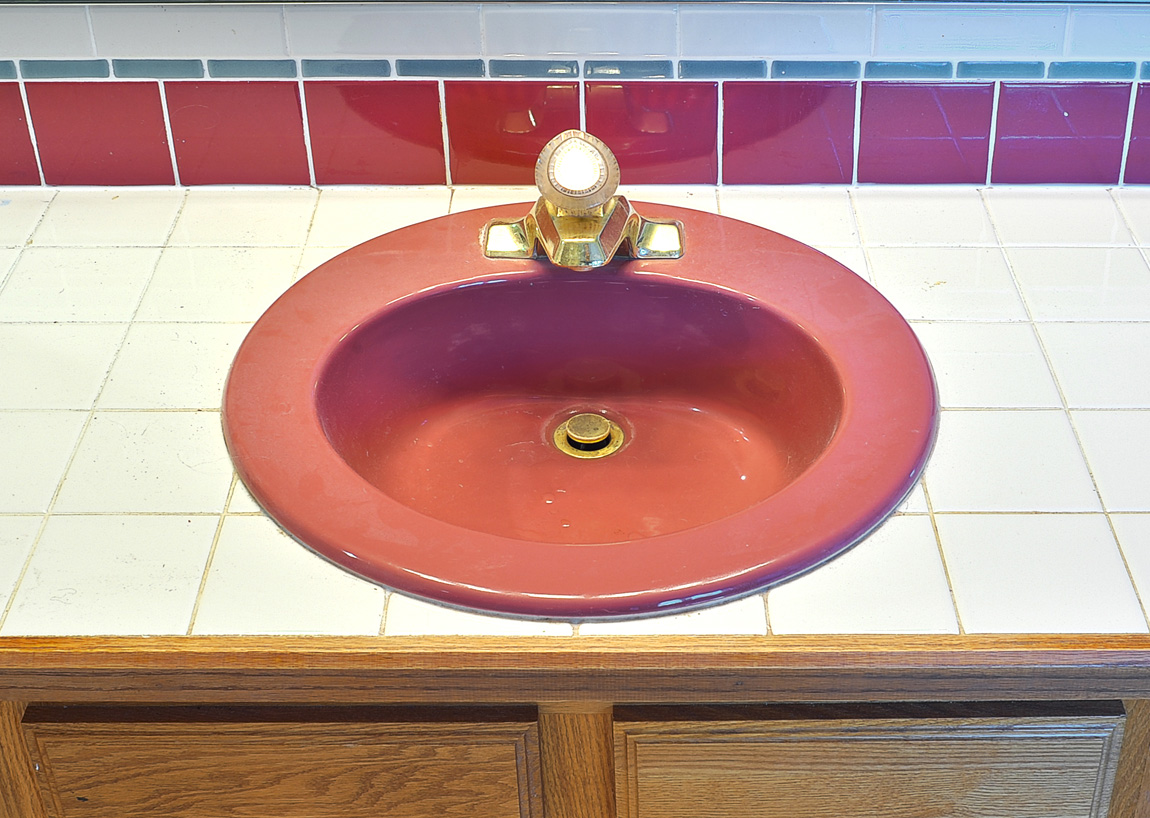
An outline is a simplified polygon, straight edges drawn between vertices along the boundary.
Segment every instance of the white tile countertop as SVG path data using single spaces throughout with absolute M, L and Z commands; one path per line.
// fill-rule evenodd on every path
M 933 361 L 943 409 L 940 436 L 923 483 L 887 523 L 846 555 L 764 594 L 688 614 L 610 623 L 537 622 L 477 615 L 424 603 L 360 580 L 297 545 L 261 513 L 235 476 L 219 429 L 221 390 L 230 361 L 252 322 L 294 280 L 343 249 L 404 224 L 483 205 L 535 198 L 527 188 L 137 189 L 0 189 L 0 635 L 322 634 L 335 635 L 488 634 L 493 635 L 919 633 L 1146 633 L 1150 562 L 1150 188 L 696 188 L 652 187 L 624 190 L 631 198 L 685 205 L 760 224 L 820 248 L 869 280 L 909 318 Z

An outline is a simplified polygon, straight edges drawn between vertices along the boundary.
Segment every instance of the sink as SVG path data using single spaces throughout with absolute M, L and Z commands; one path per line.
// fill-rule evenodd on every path
M 288 533 L 326 558 L 372 581 L 441 603 L 511 615 L 574 618 L 631 616 L 680 611 L 750 593 L 814 568 L 862 539 L 898 505 L 920 475 L 934 438 L 937 408 L 930 366 L 908 324 L 868 283 L 825 255 L 770 231 L 710 214 L 656 205 L 643 209 L 684 224 L 689 250 L 681 260 L 620 260 L 588 273 L 559 268 L 544 261 L 484 258 L 475 240 L 489 220 L 522 214 L 522 205 L 460 213 L 387 234 L 343 253 L 299 281 L 256 323 L 235 359 L 224 397 L 225 436 L 238 471 L 257 501 Z M 612 431 L 601 442 L 585 442 L 564 424 L 579 416 Z

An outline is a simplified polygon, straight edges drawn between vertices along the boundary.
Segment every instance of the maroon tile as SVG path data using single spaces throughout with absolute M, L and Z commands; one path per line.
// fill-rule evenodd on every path
M 169 114 L 181 182 L 185 184 L 310 184 L 297 82 L 268 81 L 248 82 L 212 81 L 208 82 L 165 82 Z
M 174 180 L 171 157 L 165 130 L 158 82 L 117 82 L 30 82 L 25 85 L 45 179 L 48 184 L 103 185 L 173 184 Z
M 850 82 L 797 82 L 727 82 L 724 89 L 724 182 L 730 184 L 762 184 L 851 183 L 853 174 L 853 142 L 856 83 Z
M 1139 84 L 1136 94 L 1135 108 L 1130 137 L 1130 141 L 1124 181 L 1129 184 L 1150 184 L 1150 84 Z
M 29 132 L 23 103 L 17 83 L 0 82 L 0 185 L 37 185 L 41 182 Z
M 588 83 L 586 87 L 586 129 L 607 143 L 619 160 L 622 182 L 626 184 L 662 183 L 716 183 L 718 174 L 717 124 L 718 87 L 714 82 L 630 82 L 624 83 Z
M 451 177 L 455 184 L 533 184 L 534 166 L 542 147 L 557 134 L 565 130 L 579 127 L 578 86 L 572 83 L 471 81 L 450 81 L 445 83 L 445 115 L 449 133 Z
M 446 180 L 438 91 L 436 82 L 315 81 L 304 83 L 313 160 L 317 184 L 444 184 Z
M 1021 84 L 1003 83 L 1000 94 L 992 176 L 993 183 L 1118 183 L 1131 87 L 1129 83 L 1071 83 Z
M 949 183 L 984 183 L 987 175 L 994 88 L 992 83 L 938 83 L 865 82 L 863 86 L 859 136 L 858 177 L 859 182 L 944 184 Z

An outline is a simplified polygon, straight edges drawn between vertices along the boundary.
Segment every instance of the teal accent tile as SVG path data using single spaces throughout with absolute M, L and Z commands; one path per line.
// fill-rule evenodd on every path
M 1054 62 L 1050 64 L 1047 76 L 1054 79 L 1126 80 L 1135 78 L 1137 67 L 1135 62 L 1106 62 L 1072 61 L 1070 62 Z
M 296 78 L 296 63 L 292 60 L 208 60 L 208 71 L 210 76 L 214 78 Z
M 615 60 L 613 61 L 586 61 L 585 66 L 585 74 L 588 78 L 623 79 L 652 79 L 673 78 L 674 74 L 672 62 L 668 60 L 645 60 L 641 61 Z
M 17 76 L 14 62 L 9 60 L 0 60 L 0 79 L 16 79 Z
M 368 77 L 372 78 L 387 77 L 391 76 L 391 66 L 389 60 L 343 60 L 303 59 L 302 64 L 302 76 L 307 77 Z
M 776 78 L 830 79 L 857 79 L 860 75 L 860 63 L 856 61 L 831 61 L 777 60 L 772 63 L 771 77 Z
M 870 79 L 948 79 L 954 76 L 953 64 L 949 62 L 868 62 L 865 67 L 865 78 Z
M 957 77 L 965 79 L 1031 79 L 1042 78 L 1045 73 L 1045 66 L 1040 62 L 986 61 L 966 61 L 957 63 Z
M 201 60 L 187 59 L 113 59 L 112 64 L 115 76 L 121 78 L 140 78 L 173 79 L 200 78 L 204 77 L 204 68 Z
M 20 69 L 24 79 L 57 79 L 80 78 L 106 78 L 110 76 L 109 66 L 107 60 L 98 59 L 94 60 L 20 60 Z
M 493 59 L 488 62 L 491 77 L 531 78 L 572 77 L 579 77 L 579 69 L 577 61 L 530 60 L 513 60 Z
M 756 79 L 768 77 L 766 60 L 683 60 L 678 63 L 679 77 L 686 79 Z
M 435 59 L 401 59 L 396 61 L 397 73 L 401 76 L 435 77 L 454 78 L 476 78 L 485 76 L 483 60 Z

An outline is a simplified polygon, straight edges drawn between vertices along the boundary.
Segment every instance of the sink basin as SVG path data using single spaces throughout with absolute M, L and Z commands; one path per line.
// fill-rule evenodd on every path
M 405 228 L 351 249 L 306 276 L 268 310 L 243 343 L 230 373 L 224 404 L 225 436 L 241 476 L 263 508 L 300 542 L 355 573 L 396 589 L 452 605 L 516 615 L 575 618 L 628 616 L 683 610 L 752 592 L 812 568 L 859 541 L 897 506 L 921 473 L 933 439 L 937 408 L 930 367 L 909 326 L 869 284 L 822 253 L 761 228 L 703 213 L 645 204 L 653 214 L 685 223 L 688 254 L 678 261 L 617 261 L 594 272 L 574 272 L 542 262 L 486 259 L 476 241 L 485 222 L 522 213 L 523 205 L 468 212 Z M 562 424 L 579 414 L 612 424 L 613 451 L 606 455 L 564 434 Z

